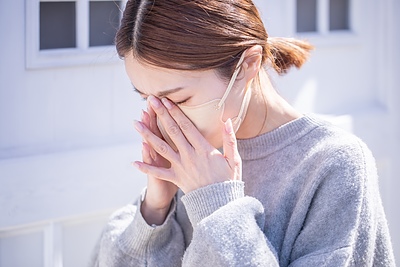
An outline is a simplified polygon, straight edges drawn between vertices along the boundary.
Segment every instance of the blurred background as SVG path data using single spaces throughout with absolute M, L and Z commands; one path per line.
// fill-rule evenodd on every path
M 123 63 L 116 55 L 113 40 L 125 1 L 57 0 L 0 0 L 0 23 L 4 28 L 0 40 L 0 267 L 73 267 L 86 266 L 95 243 L 111 212 L 135 199 L 146 182 L 145 177 L 130 166 L 131 162 L 140 158 L 140 138 L 132 128 L 132 121 L 138 118 L 144 104 L 134 92 L 125 73 Z M 316 113 L 362 138 L 368 145 L 375 155 L 380 176 L 380 189 L 389 224 L 397 260 L 400 261 L 400 195 L 397 191 L 400 187 L 396 166 L 400 166 L 400 77 L 400 55 L 397 46 L 400 42 L 400 0 L 256 0 L 270 36 L 306 38 L 316 46 L 310 61 L 300 70 L 293 70 L 283 78 L 272 74 L 277 90 L 297 108 L 306 113 Z

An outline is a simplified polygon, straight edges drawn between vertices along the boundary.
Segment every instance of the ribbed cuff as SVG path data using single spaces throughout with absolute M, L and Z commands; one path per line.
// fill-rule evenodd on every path
M 226 204 L 239 198 L 244 197 L 244 182 L 240 181 L 226 181 L 228 182 L 217 183 L 203 187 L 188 193 L 181 198 L 193 227 L 195 227 L 201 220 L 210 215 L 215 211 Z
M 125 253 L 134 257 L 142 258 L 145 257 L 147 248 L 149 244 L 152 239 L 156 239 L 158 244 L 161 245 L 169 241 L 170 239 L 171 231 L 167 230 L 172 227 L 172 221 L 171 217 L 175 213 L 176 207 L 176 202 L 175 198 L 173 198 L 169 212 L 163 224 L 159 226 L 153 225 L 148 225 L 141 213 L 140 210 L 142 202 L 142 198 L 139 198 L 137 205 L 137 210 L 134 216 L 132 221 L 129 225 L 121 235 L 119 242 L 120 247 Z

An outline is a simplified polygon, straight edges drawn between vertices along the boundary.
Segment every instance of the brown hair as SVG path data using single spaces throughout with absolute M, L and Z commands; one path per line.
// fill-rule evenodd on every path
M 128 0 L 120 26 L 116 36 L 116 44 L 118 55 L 122 58 L 131 50 L 135 58 L 144 62 L 161 67 L 182 70 L 196 70 L 217 69 L 224 78 L 229 78 L 242 52 L 255 45 L 263 46 L 262 64 L 270 63 L 279 74 L 284 74 L 293 66 L 300 68 L 309 56 L 309 51 L 313 48 L 309 43 L 299 40 L 288 38 L 269 38 L 257 9 L 251 0 L 134 0 Z

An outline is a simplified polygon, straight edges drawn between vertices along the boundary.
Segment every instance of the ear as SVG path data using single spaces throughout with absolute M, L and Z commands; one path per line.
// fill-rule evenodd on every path
M 246 79 L 246 83 L 253 79 L 257 75 L 261 68 L 262 56 L 263 50 L 262 46 L 258 45 L 256 45 L 251 47 L 245 51 L 245 56 L 244 60 L 242 64 L 242 68 L 244 72 L 244 78 Z

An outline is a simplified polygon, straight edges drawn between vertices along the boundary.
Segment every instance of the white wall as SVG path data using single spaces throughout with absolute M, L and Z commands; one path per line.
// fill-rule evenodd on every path
M 122 61 L 99 62 L 98 57 L 93 57 L 88 64 L 54 68 L 25 69 L 25 45 L 31 41 L 25 39 L 25 0 L 0 1 L 0 24 L 8 28 L 0 36 L 0 215 L 0 267 L 17 266 L 85 266 L 94 243 L 109 214 L 115 209 L 135 199 L 145 183 L 144 177 L 129 164 L 140 156 L 139 139 L 132 126 L 133 119 L 137 118 L 143 103 L 133 92 L 125 73 Z
M 399 28 L 400 22 L 400 17 L 398 16 L 400 9 L 400 1 L 390 1 L 391 6 L 388 16 L 393 20 L 392 24 L 386 25 L 388 29 L 388 37 L 390 41 L 387 48 L 389 55 L 386 68 L 385 69 L 388 73 L 388 79 L 391 90 L 388 96 L 389 100 L 391 113 L 393 114 L 393 119 L 391 122 L 390 129 L 392 136 L 390 149 L 391 148 L 390 183 L 388 183 L 386 195 L 387 214 L 391 229 L 392 238 L 394 243 L 397 262 L 399 265 L 400 259 L 400 209 L 398 205 L 400 201 L 400 196 L 398 190 L 400 187 L 400 181 L 398 178 L 398 166 L 400 166 L 400 93 L 400 54 L 398 51 L 398 45 L 400 42 L 400 32 Z
M 132 119 L 138 118 L 142 101 L 133 93 L 121 61 L 98 63 L 95 58 L 89 64 L 66 67 L 26 70 L 25 64 L 25 26 L 25 0 L 0 1 L 0 25 L 7 25 L 7 31 L 0 36 L 0 262 L 0 266 L 85 266 L 91 249 L 107 217 L 112 210 L 133 200 L 145 184 L 145 178 L 130 166 L 130 162 L 140 157 L 140 139 L 131 126 Z M 354 15 L 355 35 L 324 36 L 305 36 L 317 45 L 310 62 L 300 71 L 292 71 L 287 77 L 274 79 L 279 91 L 298 108 L 305 112 L 316 112 L 326 116 L 364 139 L 376 156 L 381 177 L 381 191 L 388 217 L 398 260 L 400 256 L 400 212 L 396 206 L 400 199 L 396 190 L 399 186 L 395 167 L 400 164 L 399 131 L 400 127 L 399 54 L 395 45 L 400 43 L 400 34 L 395 25 L 400 25 L 398 14 L 400 10 L 399 1 L 354 0 L 354 5 L 358 8 Z M 293 36 L 293 0 L 256 0 L 264 16 L 270 36 Z

